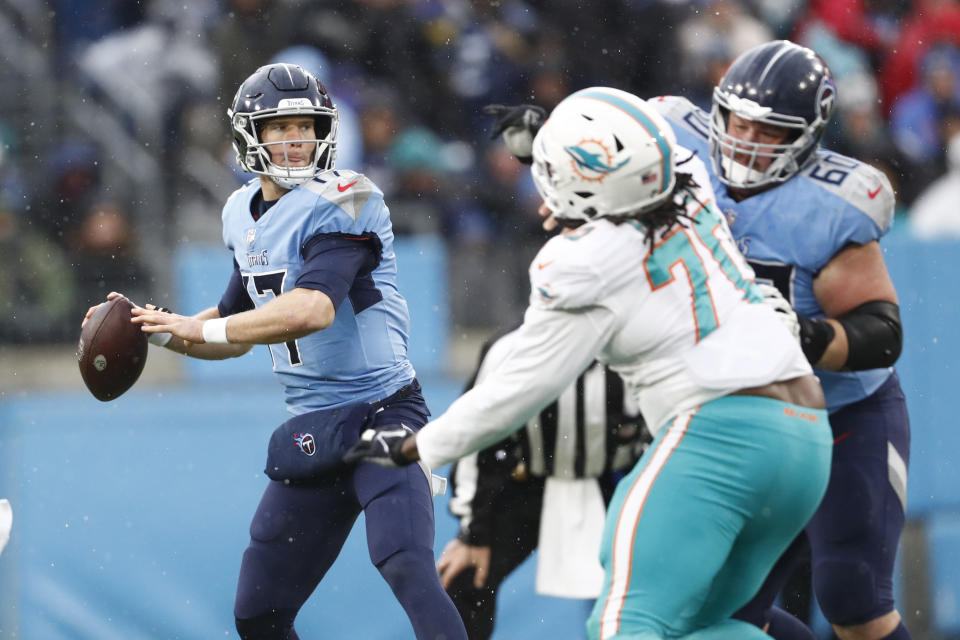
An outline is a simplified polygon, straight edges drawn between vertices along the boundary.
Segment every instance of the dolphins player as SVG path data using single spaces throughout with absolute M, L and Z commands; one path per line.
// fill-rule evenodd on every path
M 434 466 L 489 445 L 530 419 L 572 382 L 595 357 L 605 362 L 623 377 L 655 437 L 647 453 L 617 487 L 607 513 L 601 555 L 605 582 L 587 626 L 590 639 L 641 638 L 766 638 L 760 628 L 730 617 L 754 595 L 772 566 L 815 509 L 827 484 L 831 444 L 822 392 L 796 340 L 761 296 L 716 207 L 703 163 L 676 143 L 672 129 L 650 104 L 630 94 L 610 88 L 591 88 L 572 94 L 558 105 L 533 141 L 533 178 L 545 202 L 540 211 L 563 230 L 544 245 L 530 267 L 532 298 L 508 356 L 478 384 L 414 436 L 401 425 L 368 430 L 346 459 L 393 466 L 421 459 Z

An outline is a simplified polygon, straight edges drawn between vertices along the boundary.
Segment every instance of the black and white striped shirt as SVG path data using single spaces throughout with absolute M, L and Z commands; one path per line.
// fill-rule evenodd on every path
M 453 492 L 449 509 L 461 522 L 461 536 L 472 529 L 484 529 L 481 519 L 489 501 L 508 484 L 507 478 L 521 482 L 525 477 L 598 478 L 611 471 L 630 468 L 635 463 L 649 438 L 643 427 L 643 420 L 629 393 L 625 393 L 622 378 L 600 362 L 594 362 L 550 404 L 521 429 L 491 446 L 456 461 L 451 474 Z M 467 390 L 482 380 L 510 350 L 512 331 L 485 343 L 477 369 L 467 385 Z

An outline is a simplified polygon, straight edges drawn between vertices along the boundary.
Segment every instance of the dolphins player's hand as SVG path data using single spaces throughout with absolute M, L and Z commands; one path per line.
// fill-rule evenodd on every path
M 411 428 L 402 424 L 384 426 L 377 429 L 366 429 L 361 435 L 360 440 L 351 447 L 343 457 L 344 463 L 353 464 L 361 462 L 371 462 L 386 467 L 397 467 L 409 465 L 416 461 L 406 456 L 403 451 L 404 441 L 416 436 Z
M 768 284 L 757 283 L 757 286 L 762 294 L 764 299 L 764 303 L 771 307 L 776 312 L 784 325 L 799 342 L 800 334 L 800 323 L 797 315 L 794 309 L 775 286 Z
M 533 140 L 546 118 L 546 112 L 541 106 L 524 104 L 509 106 L 498 104 L 488 104 L 483 109 L 484 113 L 495 117 L 491 132 L 491 139 L 502 135 L 506 147 L 519 161 L 525 164 L 532 164 L 532 146 Z

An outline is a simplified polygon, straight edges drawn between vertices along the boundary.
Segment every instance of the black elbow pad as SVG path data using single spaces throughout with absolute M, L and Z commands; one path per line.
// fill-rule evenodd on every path
M 872 301 L 863 304 L 836 318 L 845 329 L 848 345 L 848 356 L 844 369 L 856 371 L 893 366 L 901 353 L 903 341 L 902 325 L 897 304 L 885 301 Z

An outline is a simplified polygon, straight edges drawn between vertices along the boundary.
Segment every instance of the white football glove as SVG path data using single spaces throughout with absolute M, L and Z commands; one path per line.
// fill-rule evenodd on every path
M 757 286 L 764 298 L 764 303 L 771 307 L 776 312 L 784 325 L 799 342 L 800 330 L 800 324 L 796 313 L 790 304 L 775 286 L 768 284 L 757 283 Z

